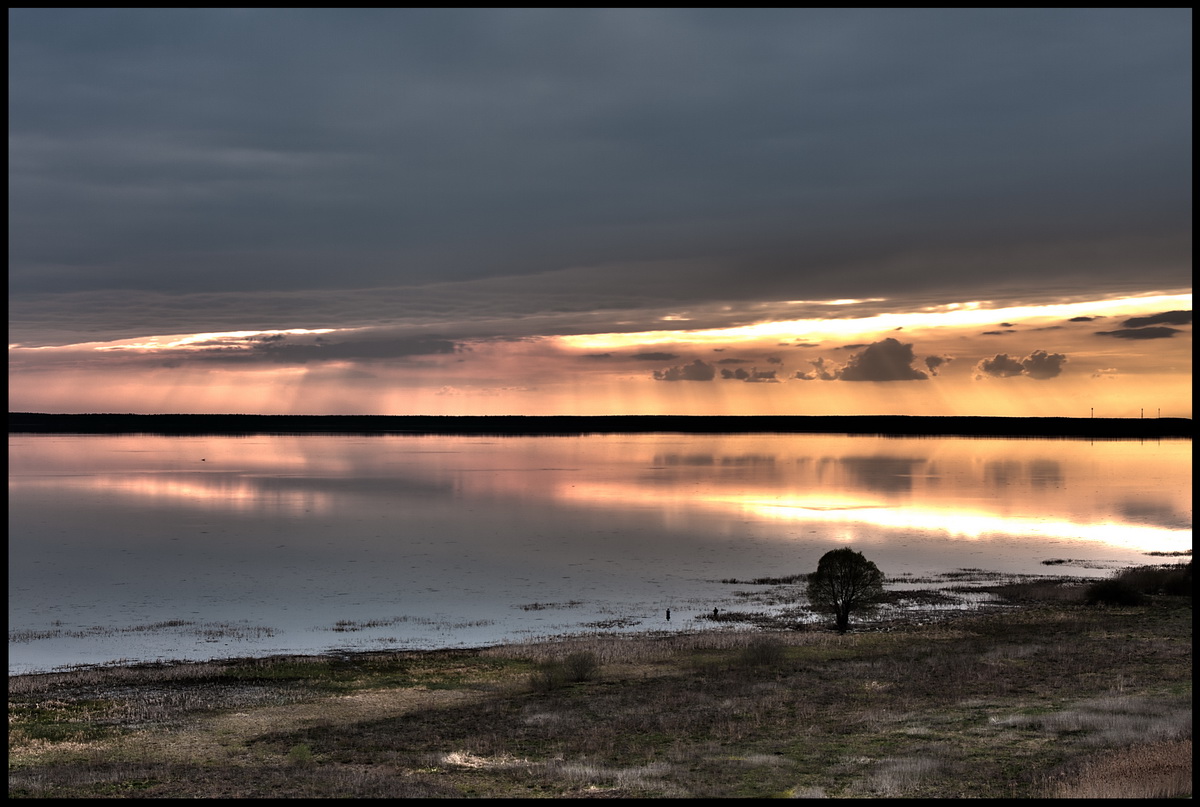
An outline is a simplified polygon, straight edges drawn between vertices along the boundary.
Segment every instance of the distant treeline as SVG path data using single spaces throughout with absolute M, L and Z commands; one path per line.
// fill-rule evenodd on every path
M 1192 438 L 1191 418 L 1064 418 L 884 416 L 684 416 L 662 415 L 564 416 L 364 416 L 208 414 L 71 414 L 9 413 L 9 433 L 214 435 L 323 433 L 332 434 L 569 435 L 607 433 L 813 433 L 879 435 L 1130 438 Z

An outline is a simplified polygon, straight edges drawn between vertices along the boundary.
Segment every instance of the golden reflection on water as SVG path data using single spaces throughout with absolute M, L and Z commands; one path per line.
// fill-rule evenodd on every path
M 855 437 L 831 435 L 695 435 L 655 434 L 541 438 L 293 436 L 179 438 L 139 435 L 115 437 L 10 439 L 10 491 L 23 486 L 82 490 L 152 504 L 246 513 L 329 513 L 341 507 L 383 507 L 414 490 L 460 500 L 502 500 L 525 507 L 561 506 L 617 512 L 623 509 L 656 510 L 667 525 L 688 526 L 696 515 L 776 526 L 779 538 L 787 538 L 786 527 L 806 524 L 940 533 L 959 540 L 982 540 L 996 535 L 1086 540 L 1129 550 L 1175 552 L 1191 549 L 1191 441 L 1113 441 Z
M 9 477 L 10 494 L 19 489 L 74 490 L 98 494 L 112 500 L 123 499 L 149 507 L 189 507 L 202 510 L 253 514 L 258 513 L 297 512 L 326 513 L 332 510 L 336 497 L 329 493 L 311 489 L 297 490 L 264 485 L 264 479 L 221 474 L 189 475 L 166 473 L 156 475 L 140 473 L 67 476 Z
M 1092 522 L 1035 516 L 1006 515 L 983 510 L 917 505 L 892 506 L 876 498 L 855 499 L 849 496 L 772 496 L 762 493 L 743 494 L 698 494 L 673 503 L 692 509 L 701 508 L 715 514 L 783 523 L 825 525 L 866 525 L 900 531 L 939 531 L 954 539 L 983 540 L 999 535 L 1084 540 L 1139 551 L 1178 552 L 1191 548 L 1192 531 L 1105 520 Z M 557 491 L 562 499 L 595 505 L 605 502 L 620 502 L 626 505 L 663 506 L 662 491 L 650 491 L 632 486 L 576 486 Z M 842 532 L 849 540 L 854 532 Z
M 896 532 L 937 532 L 954 539 L 978 541 L 1000 536 L 1086 541 L 1139 552 L 1180 552 L 1191 549 L 1191 441 L 983 440 L 774 435 L 699 439 L 683 447 L 644 454 L 638 480 L 588 483 L 566 478 L 553 490 L 553 497 L 580 505 L 658 507 L 671 522 L 680 523 L 688 514 L 703 510 L 707 518 L 846 528 L 825 533 L 853 538 L 858 527 L 874 527 Z
M 647 617 L 675 606 L 680 627 L 689 607 L 707 615 L 719 603 L 745 605 L 725 581 L 809 572 L 831 546 L 847 544 L 866 552 L 898 585 L 971 569 L 1007 574 L 1064 574 L 1093 579 L 1123 566 L 1160 561 L 1146 552 L 1181 552 L 1191 547 L 1191 442 L 882 438 L 821 435 L 710 435 L 650 434 L 544 438 L 303 436 L 206 437 L 9 435 L 10 628 L 83 630 L 98 624 L 135 626 L 176 619 L 247 620 L 281 630 L 260 644 L 199 645 L 170 633 L 10 644 L 10 664 L 45 670 L 64 664 L 287 651 L 316 652 L 345 646 L 345 635 L 313 627 L 414 615 L 481 627 L 425 630 L 417 620 L 361 634 L 354 647 L 471 645 L 588 629 L 617 614 L 634 629 L 668 627 Z M 525 612 L 523 603 L 578 603 L 578 612 Z
M 259 480 L 212 475 L 198 478 L 138 475 L 117 477 L 103 476 L 88 480 L 84 485 L 88 489 L 109 494 L 124 495 L 151 503 L 186 503 L 202 509 L 242 512 L 310 511 L 314 513 L 330 512 L 335 497 L 325 492 L 309 490 L 266 490 Z

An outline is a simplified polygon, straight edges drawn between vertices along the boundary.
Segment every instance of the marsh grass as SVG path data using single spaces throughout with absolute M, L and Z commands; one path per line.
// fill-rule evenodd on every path
M 358 620 L 342 619 L 338 620 L 330 627 L 325 629 L 335 632 L 354 632 L 383 627 L 389 627 L 399 624 L 410 623 L 436 627 L 446 630 L 451 630 L 485 626 L 494 624 L 494 620 L 449 621 L 403 615 L 394 617 L 366 620 Z
M 1075 579 L 1044 579 L 1040 580 L 1027 580 L 986 587 L 981 590 L 991 593 L 1011 602 L 1028 603 L 1032 602 L 1049 603 L 1080 603 L 1084 601 L 1085 593 L 1085 584 Z
M 1138 744 L 1086 758 L 1072 770 L 1052 777 L 1042 790 L 1047 798 L 1169 798 L 1190 797 L 1192 793 L 1192 742 L 1189 738 Z
M 124 634 L 147 633 L 173 633 L 194 636 L 203 641 L 215 642 L 222 640 L 246 641 L 272 637 L 276 634 L 275 628 L 243 622 L 208 622 L 200 623 L 188 620 L 174 619 L 122 627 L 96 625 L 78 629 L 61 628 L 61 621 L 54 627 L 45 630 L 27 629 L 9 630 L 8 637 L 9 643 L 27 643 L 46 639 L 110 637 Z
M 10 796 L 297 797 L 798 797 L 1013 797 L 1190 794 L 1191 722 L 1191 599 L 1154 596 L 1148 605 L 1121 609 L 1091 608 L 1072 602 L 1035 600 L 1001 614 L 967 613 L 950 622 L 837 634 L 826 630 L 716 629 L 690 635 L 584 636 L 465 651 L 367 653 L 103 669 L 10 678 Z M 530 686 L 530 677 L 548 668 L 558 671 L 553 687 Z M 571 657 L 584 675 L 569 675 Z

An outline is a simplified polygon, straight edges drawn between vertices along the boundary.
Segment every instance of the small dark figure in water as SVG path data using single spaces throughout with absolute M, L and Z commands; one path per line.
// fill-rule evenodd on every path
M 671 612 L 669 608 L 667 609 L 666 610 L 666 621 L 670 621 L 671 616 Z
M 717 618 L 718 620 L 718 608 L 714 607 L 712 615 L 712 619 L 716 620 Z

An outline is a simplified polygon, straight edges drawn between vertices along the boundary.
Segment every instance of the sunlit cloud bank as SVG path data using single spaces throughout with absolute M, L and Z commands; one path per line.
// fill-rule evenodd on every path
M 143 9 L 23 8 L 10 11 L 9 409 L 72 411 L 480 413 L 825 413 L 1068 414 L 1190 411 L 1192 59 L 1191 9 Z
M 788 339 L 807 329 L 833 338 L 867 331 L 913 326 L 935 314 L 946 324 L 993 324 L 986 312 L 1011 309 L 1013 317 L 1048 306 L 1092 305 L 1091 315 L 1131 297 L 1166 297 L 1190 293 L 1190 286 L 1177 284 L 1187 276 L 1186 243 L 1166 247 L 1134 241 L 1129 243 L 1092 242 L 1072 248 L 1061 260 L 1056 251 L 982 258 L 972 253 L 881 259 L 859 265 L 783 270 L 772 261 L 668 260 L 580 266 L 546 272 L 406 285 L 198 292 L 139 289 L 24 292 L 10 298 L 9 344 L 39 347 L 145 339 L 147 335 L 364 329 L 385 329 L 410 335 L 437 335 L 454 340 L 578 335 L 598 347 L 625 334 L 638 334 L 642 344 L 677 339 L 683 330 L 699 341 L 754 337 Z M 815 296 L 865 286 L 888 293 L 856 298 Z M 1091 284 L 1079 277 L 1104 267 Z M 1152 284 L 1175 274 L 1175 284 Z M 1021 267 L 1019 276 L 1010 272 L 1010 263 Z
M 1133 395 L 1142 397 L 1136 408 L 1178 417 L 1190 414 L 1190 293 L 995 309 L 982 302 L 943 305 L 912 312 L 768 321 L 726 328 L 690 329 L 673 320 L 674 330 L 558 335 L 551 333 L 509 338 L 450 338 L 406 327 L 314 328 L 165 335 L 54 347 L 10 347 L 10 409 L 21 411 L 143 411 L 149 400 L 175 411 L 219 411 L 409 413 L 666 413 L 681 405 L 685 413 L 887 412 L 884 400 L 911 413 L 1081 415 L 1079 396 L 1113 416 L 1133 416 Z M 844 386 L 892 388 L 885 393 L 860 394 L 856 405 L 823 382 L 867 382 Z M 842 315 L 863 304 L 856 301 L 829 301 L 819 304 Z M 1139 340 L 1112 336 L 1115 332 L 1145 330 L 1153 335 Z M 1137 389 L 1110 382 L 1137 375 Z M 998 385 L 1022 384 L 1003 392 Z

